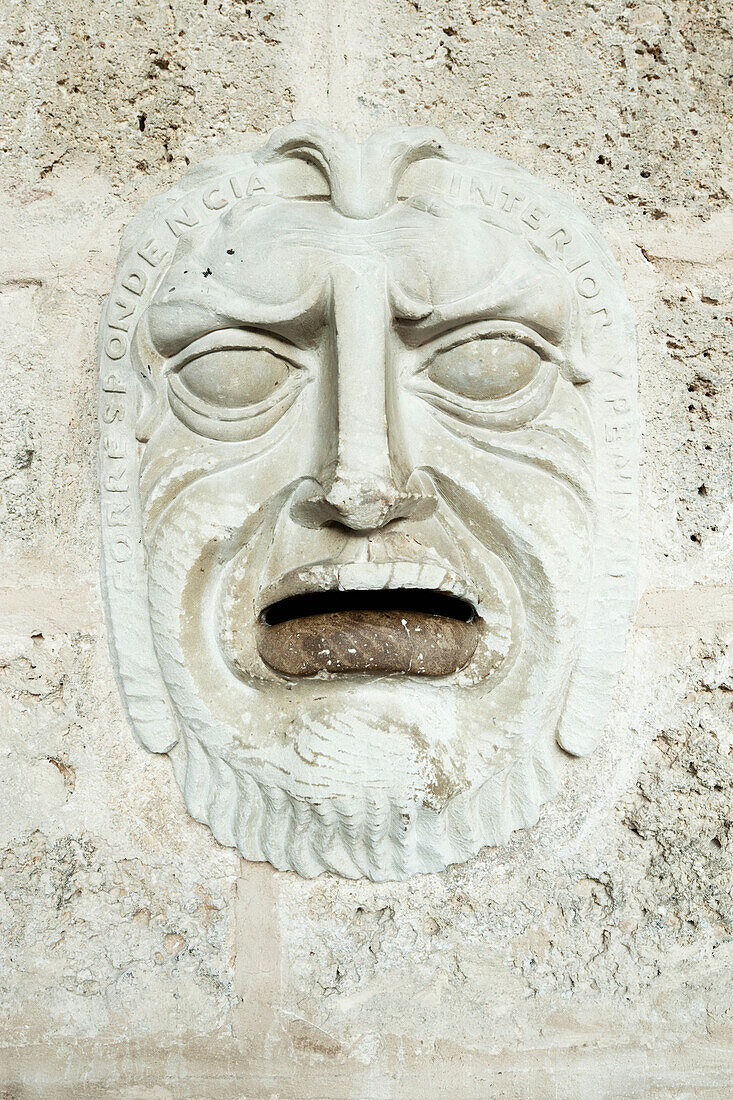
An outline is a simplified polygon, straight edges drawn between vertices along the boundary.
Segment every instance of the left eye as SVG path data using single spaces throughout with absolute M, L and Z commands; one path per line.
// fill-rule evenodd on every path
M 459 396 L 472 400 L 483 401 L 508 397 L 532 382 L 537 375 L 542 362 L 540 356 L 526 344 L 506 338 L 486 337 L 470 341 L 437 353 L 427 369 L 428 378 L 435 384 Z
M 177 372 L 179 385 L 200 401 L 219 409 L 245 408 L 267 400 L 272 397 L 288 378 L 291 367 L 286 360 L 265 349 L 224 349 L 203 354 L 185 364 Z

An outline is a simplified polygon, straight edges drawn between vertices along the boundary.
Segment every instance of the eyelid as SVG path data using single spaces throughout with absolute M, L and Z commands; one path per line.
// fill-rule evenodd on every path
M 512 430 L 524 426 L 537 416 L 547 405 L 552 395 L 558 375 L 553 365 L 543 361 L 534 379 L 514 392 L 503 397 L 486 399 L 463 398 L 430 383 L 426 386 L 413 383 L 422 397 L 443 416 L 481 428 L 501 431 Z M 417 377 L 423 374 L 421 369 Z
M 260 437 L 288 412 L 304 388 L 312 379 L 312 373 L 285 353 L 278 340 L 256 333 L 256 341 L 246 339 L 249 333 L 238 330 L 221 330 L 195 341 L 168 362 L 166 372 L 168 399 L 174 416 L 197 435 L 222 442 L 241 443 Z M 185 382 L 181 372 L 188 364 L 193 364 L 209 355 L 224 351 L 259 351 L 263 349 L 289 367 L 294 367 L 282 385 L 260 400 L 236 406 L 213 404 Z
M 171 358 L 167 364 L 167 373 L 176 373 L 188 363 L 210 352 L 229 350 L 265 350 L 287 361 L 297 368 L 306 369 L 310 364 L 312 356 L 279 336 L 259 330 L 238 328 L 217 329 L 195 340 Z
M 497 319 L 462 325 L 429 340 L 420 349 L 430 352 L 421 365 L 420 370 L 425 369 L 439 353 L 482 338 L 507 338 L 526 345 L 536 352 L 542 359 L 561 365 L 566 362 L 566 356 L 557 348 L 541 337 L 537 331 L 523 323 Z

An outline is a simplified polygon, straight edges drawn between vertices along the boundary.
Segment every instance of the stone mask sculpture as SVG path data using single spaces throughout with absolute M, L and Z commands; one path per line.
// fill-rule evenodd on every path
M 618 271 L 599 235 L 574 205 L 511 163 L 449 143 L 434 129 L 388 129 L 360 145 L 321 125 L 296 123 L 276 133 L 259 152 L 211 159 L 146 206 L 124 235 L 117 276 L 101 325 L 101 472 L 104 579 L 115 667 L 137 737 L 149 750 L 169 753 L 190 813 L 245 856 L 313 877 L 323 871 L 383 881 L 441 869 L 537 821 L 541 804 L 555 793 L 562 758 L 591 751 L 602 731 L 633 602 L 636 498 L 635 351 L 632 321 Z

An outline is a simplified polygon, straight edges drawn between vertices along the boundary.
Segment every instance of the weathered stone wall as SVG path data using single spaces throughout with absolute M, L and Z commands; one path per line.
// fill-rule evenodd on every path
M 0 498 L 0 704 L 2 719 L 0 850 L 0 1096 L 11 1098 L 443 1097 L 730 1096 L 733 1059 L 733 812 L 731 639 L 733 603 L 729 514 L 733 463 L 730 294 L 733 281 L 730 132 L 731 31 L 723 0 L 656 4 L 467 0 L 302 0 L 298 5 L 275 0 L 15 0 L 0 12 L 2 111 Z M 311 882 L 243 862 L 187 816 L 167 758 L 147 755 L 133 743 L 112 675 L 99 594 L 94 340 L 101 303 L 110 285 L 121 229 L 146 200 L 213 151 L 253 147 L 275 125 L 308 116 L 365 134 L 392 122 L 439 124 L 454 138 L 510 158 L 572 195 L 601 227 L 622 266 L 638 321 L 643 417 L 640 605 L 609 729 L 597 754 L 567 767 L 562 794 L 533 830 L 459 868 L 394 886 L 322 878 Z

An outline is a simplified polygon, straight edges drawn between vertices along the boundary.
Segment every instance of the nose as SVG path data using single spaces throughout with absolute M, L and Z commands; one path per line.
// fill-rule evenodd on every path
M 397 519 L 425 519 L 434 511 L 437 502 L 433 496 L 420 492 L 409 492 L 399 488 L 393 480 L 385 480 L 376 476 L 344 476 L 338 475 L 326 490 L 321 488 L 295 502 L 291 511 L 294 518 L 304 526 L 318 527 L 330 524 L 338 524 L 354 531 L 363 532 L 382 528 Z
M 427 517 L 434 509 L 438 501 L 423 491 L 409 492 L 404 473 L 398 474 L 392 449 L 398 445 L 397 411 L 390 397 L 392 389 L 389 374 L 391 324 L 385 268 L 368 262 L 337 267 L 332 273 L 332 361 L 327 379 L 331 389 L 323 393 L 323 400 L 332 410 L 323 445 L 326 458 L 314 492 L 305 494 L 290 508 L 294 519 L 307 527 L 338 524 L 356 531 L 379 529 L 398 519 Z M 402 456 L 401 468 L 407 464 Z

